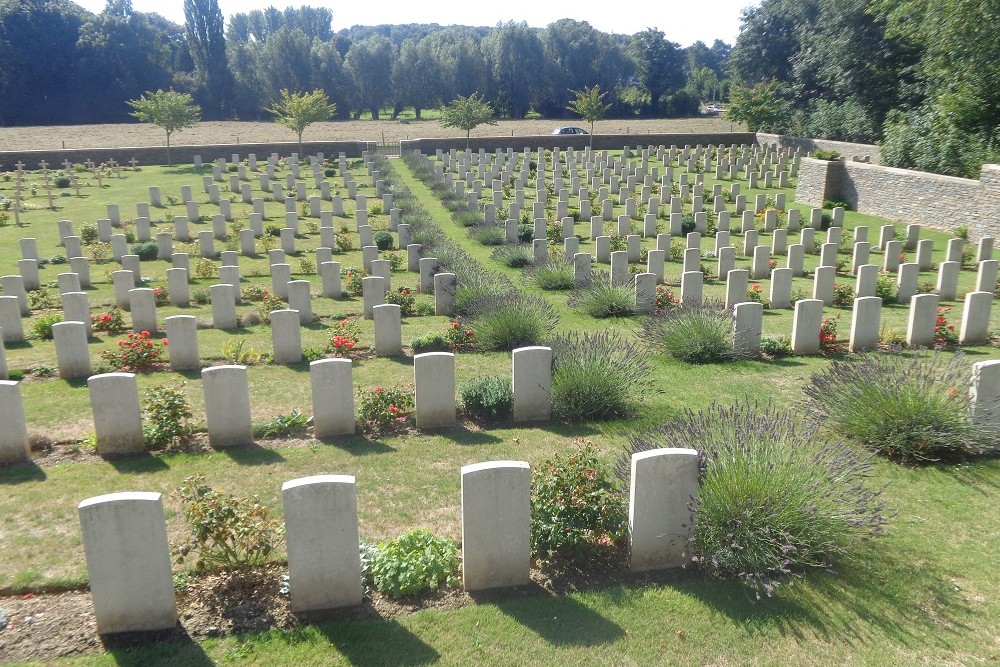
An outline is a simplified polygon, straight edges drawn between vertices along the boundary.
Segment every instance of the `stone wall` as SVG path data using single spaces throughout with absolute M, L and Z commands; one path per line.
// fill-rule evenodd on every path
M 967 179 L 844 160 L 827 161 L 804 158 L 801 164 L 795 200 L 800 203 L 819 206 L 824 199 L 845 201 L 855 211 L 906 223 L 916 223 L 930 228 L 951 231 L 966 225 L 973 240 L 986 236 L 997 238 L 1000 233 L 1000 165 L 984 165 L 979 180 Z
M 82 163 L 88 159 L 98 163 L 113 159 L 124 165 L 134 157 L 142 165 L 167 164 L 167 151 L 165 146 L 152 147 L 93 148 L 75 149 L 58 149 L 31 151 L 0 151 L 0 170 L 11 170 L 18 161 L 24 162 L 26 169 L 36 169 L 41 159 L 47 161 L 51 168 L 56 168 L 67 159 L 74 163 Z M 195 155 L 201 155 L 205 163 L 222 156 L 228 160 L 234 152 L 244 156 L 253 153 L 262 161 L 274 152 L 287 156 L 299 150 L 298 142 L 277 142 L 273 143 L 255 143 L 172 146 L 170 150 L 172 162 L 176 164 L 191 164 Z M 374 149 L 375 143 L 360 141 L 341 141 L 337 142 L 303 142 L 303 149 L 308 155 L 322 152 L 327 156 L 336 156 L 343 151 L 349 157 L 360 157 L 364 150 Z
M 755 143 L 755 134 L 745 133 L 698 133 L 593 135 L 593 147 L 597 150 L 619 150 L 626 146 L 632 147 L 653 145 L 676 146 L 751 144 Z M 510 148 L 518 152 L 526 147 L 533 150 L 542 147 L 548 149 L 559 147 L 581 149 L 590 145 L 591 135 L 535 135 L 523 136 L 473 137 L 468 142 L 470 150 L 477 151 L 482 148 L 489 152 Z M 400 142 L 402 151 L 417 150 L 429 155 L 439 149 L 445 151 L 453 149 L 464 150 L 466 146 L 466 139 L 462 137 L 405 140 Z
M 876 145 L 845 142 L 763 133 L 757 132 L 756 137 L 757 143 L 762 146 L 775 145 L 784 148 L 800 148 L 805 151 L 812 152 L 818 149 L 837 151 L 844 157 L 848 158 L 859 157 L 868 157 L 872 163 L 877 164 L 881 162 L 881 155 L 880 148 Z

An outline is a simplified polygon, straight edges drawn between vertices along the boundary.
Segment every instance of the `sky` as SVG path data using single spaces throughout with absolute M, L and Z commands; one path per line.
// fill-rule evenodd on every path
M 505 0 L 501 2 L 486 0 L 433 0 L 429 2 L 386 0 L 373 4 L 348 0 L 304 0 L 290 4 L 279 0 L 218 0 L 224 16 L 274 6 L 280 10 L 289 5 L 297 6 L 329 7 L 333 15 L 333 29 L 337 31 L 356 25 L 427 23 L 491 26 L 510 20 L 523 21 L 534 27 L 542 27 L 564 17 L 588 22 L 595 28 L 607 33 L 633 34 L 652 26 L 664 32 L 668 40 L 687 46 L 699 40 L 709 45 L 717 38 L 732 44 L 738 36 L 741 10 L 746 6 L 759 4 L 759 0 L 703 0 L 699 2 L 684 2 L 673 0 L 658 3 L 630 2 L 621 5 L 603 0 L 579 0 L 573 3 L 541 2 L 534 0 Z M 155 12 L 179 24 L 184 24 L 183 0 L 132 0 L 135 11 L 150 13 Z M 102 11 L 106 0 L 75 0 L 78 4 L 95 13 Z

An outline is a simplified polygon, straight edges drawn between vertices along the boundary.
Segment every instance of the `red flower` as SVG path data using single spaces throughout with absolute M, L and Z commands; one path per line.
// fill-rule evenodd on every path
M 378 394 L 383 392 L 383 387 L 381 386 L 377 386 L 374 388 L 374 392 Z
M 144 329 L 141 333 L 141 336 L 146 337 L 150 336 L 150 332 L 145 330 Z
M 399 411 L 399 407 L 393 405 L 389 407 L 389 411 L 393 414 L 396 415 Z
M 166 338 L 162 339 L 162 345 L 165 347 L 169 346 L 168 345 L 168 340 L 169 339 Z
M 474 336 L 474 332 L 473 330 L 469 330 L 465 332 L 466 337 L 470 337 L 470 338 Z

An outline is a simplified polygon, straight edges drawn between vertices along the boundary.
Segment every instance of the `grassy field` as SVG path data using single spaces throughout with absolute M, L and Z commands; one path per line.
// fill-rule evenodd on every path
M 454 664 L 472 661 L 489 664 L 788 664 L 986 663 L 1000 659 L 1000 604 L 994 594 L 1000 539 L 994 509 L 1000 496 L 1000 464 L 994 461 L 949 467 L 904 468 L 881 462 L 876 471 L 894 515 L 885 536 L 863 547 L 860 561 L 840 563 L 834 573 L 809 574 L 773 599 L 754 605 L 739 584 L 706 581 L 695 575 L 681 575 L 673 582 L 585 592 L 563 597 L 486 602 L 452 612 L 427 611 L 393 621 L 347 621 L 308 626 L 300 631 L 168 645 L 68 660 L 68 664 Z M 830 362 L 820 357 L 693 366 L 651 354 L 654 389 L 644 395 L 638 415 L 627 421 L 518 427 L 463 427 L 429 434 L 288 444 L 272 440 L 259 447 L 224 452 L 164 454 L 132 459 L 72 461 L 1 468 L 0 586 L 11 592 L 81 584 L 87 580 L 74 506 L 86 497 L 126 489 L 164 492 L 171 538 L 184 531 L 177 500 L 168 495 L 187 476 L 203 472 L 211 484 L 243 494 L 256 494 L 280 516 L 279 492 L 282 481 L 313 474 L 351 474 L 357 477 L 362 538 L 381 541 L 418 526 L 459 538 L 459 468 L 467 463 L 514 458 L 536 464 L 571 447 L 574 435 L 589 438 L 613 461 L 629 432 L 670 418 L 681 410 L 751 395 L 796 407 L 810 376 Z M 56 220 L 72 219 L 75 230 L 104 216 L 107 203 L 121 204 L 123 218 L 130 218 L 151 184 L 176 197 L 189 184 L 208 213 L 198 169 L 143 167 L 58 199 L 59 211 L 45 211 L 42 195 L 29 201 L 39 207 L 24 214 L 25 228 L 0 228 L 0 276 L 17 271 L 18 237 L 33 236 L 47 259 L 59 254 Z M 52 342 L 33 340 L 7 348 L 9 367 L 27 374 L 22 390 L 31 435 L 84 444 L 93 430 L 86 383 L 39 377 L 55 363 Z M 567 305 L 567 294 L 539 291 L 519 272 L 491 261 L 492 249 L 474 242 L 401 161 L 392 161 L 397 181 L 411 190 L 430 217 L 475 259 L 509 276 L 521 288 L 547 298 L 560 314 L 559 332 L 613 328 L 633 336 L 640 317 L 596 321 Z M 255 421 L 311 407 L 306 363 L 289 366 L 254 364 L 249 372 Z M 325 347 L 333 321 L 361 314 L 360 296 L 334 300 L 313 298 L 318 322 L 303 329 L 304 346 Z M 262 352 L 270 352 L 270 327 L 256 324 L 236 332 L 198 331 L 204 363 L 219 363 L 225 342 L 238 339 Z M 355 386 L 412 383 L 411 358 L 355 360 Z M 478 375 L 509 373 L 510 356 L 497 353 L 461 353 L 456 362 L 459 384 Z M 139 376 L 140 386 L 183 385 L 199 422 L 204 422 L 199 376 L 161 371 Z M 114 301 L 109 276 L 113 263 L 92 266 L 91 306 L 101 312 Z M 334 220 L 355 249 L 333 254 L 343 267 L 361 265 L 352 201 L 345 199 L 346 218 Z M 422 315 L 403 320 L 404 344 L 417 334 L 446 330 L 449 318 Z M 266 257 L 240 258 L 240 271 L 247 282 L 269 285 Z M 765 311 L 765 334 L 786 337 L 791 331 L 791 311 Z M 293 269 L 318 246 L 319 236 L 302 217 L 301 257 L 290 258 Z M 154 232 L 171 228 L 170 214 L 185 214 L 180 203 L 153 210 Z M 906 306 L 883 308 L 885 327 L 905 331 Z M 150 286 L 165 285 L 167 261 L 143 262 Z M 209 305 L 158 309 L 158 319 L 183 312 L 210 321 Z M 847 212 L 847 230 L 865 223 L 874 237 L 882 220 Z M 103 336 L 90 342 L 92 360 L 115 345 L 116 337 Z M 920 237 L 935 239 L 935 262 L 942 260 L 947 235 L 924 229 Z M 827 315 L 840 315 L 840 337 L 849 334 L 850 308 L 827 308 Z M 966 349 L 970 361 L 1000 356 L 996 347 Z M 577 224 L 583 252 L 593 252 L 588 223 Z M 416 276 L 403 271 L 392 274 L 393 285 L 416 286 Z M 667 281 L 676 285 L 681 264 L 674 259 L 667 264 Z M 268 202 L 266 223 L 282 219 L 281 205 Z M 970 289 L 976 273 L 962 270 L 959 295 Z M 706 296 L 723 296 L 726 284 L 709 280 Z M 53 283 L 62 265 L 43 268 L 43 283 Z M 363 323 L 362 345 L 372 345 L 371 323 Z M 388 227 L 387 214 L 369 216 L 376 228 Z M 811 292 L 811 279 L 796 279 L 793 288 Z M 175 243 L 175 251 L 190 251 L 194 268 L 198 250 Z M 953 303 L 952 322 L 960 322 L 961 303 Z M 206 279 L 193 281 L 192 291 L 215 283 Z M 234 203 L 234 213 L 244 218 L 250 208 Z M 363 183 L 363 165 L 354 163 L 355 179 Z M 703 239 L 702 250 L 714 250 L 714 239 Z M 0 194 L 9 196 L 11 182 L 1 182 Z M 374 203 L 371 185 L 358 190 Z M 807 255 L 807 269 L 819 263 L 816 255 Z M 192 224 L 192 233 L 211 226 Z

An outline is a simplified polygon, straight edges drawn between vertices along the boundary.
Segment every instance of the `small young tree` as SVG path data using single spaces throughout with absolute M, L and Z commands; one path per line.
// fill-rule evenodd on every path
M 320 88 L 308 93 L 291 93 L 286 89 L 281 89 L 281 100 L 266 110 L 275 115 L 275 121 L 297 133 L 300 157 L 303 153 L 302 144 L 302 136 L 305 129 L 313 123 L 327 120 L 336 113 L 336 105 L 329 102 L 327 96 Z
M 497 123 L 493 118 L 494 109 L 484 100 L 475 93 L 467 97 L 459 96 L 448 105 L 442 108 L 442 116 L 440 121 L 442 126 L 458 128 L 466 131 L 467 145 L 468 150 L 471 130 L 482 124 L 497 125 Z
M 729 119 L 745 123 L 751 132 L 763 131 L 780 133 L 787 131 L 792 112 L 790 103 L 781 97 L 781 82 L 773 80 L 760 82 L 751 87 L 734 85 L 730 92 L 730 104 L 725 116 Z
M 148 91 L 139 98 L 134 100 L 129 100 L 128 103 L 134 110 L 131 115 L 141 121 L 163 128 L 166 132 L 166 140 L 168 165 L 172 165 L 170 153 L 170 135 L 175 131 L 191 127 L 198 123 L 201 117 L 201 111 L 199 106 L 195 105 L 191 95 L 170 90 L 166 91 L 158 90 L 154 93 Z
M 611 104 L 604 104 L 604 98 L 607 93 L 601 93 L 599 85 L 595 85 L 591 88 L 585 88 L 581 91 L 569 90 L 577 97 L 569 102 L 567 109 L 577 114 L 590 123 L 590 147 L 593 148 L 594 125 L 596 121 L 603 119 Z

